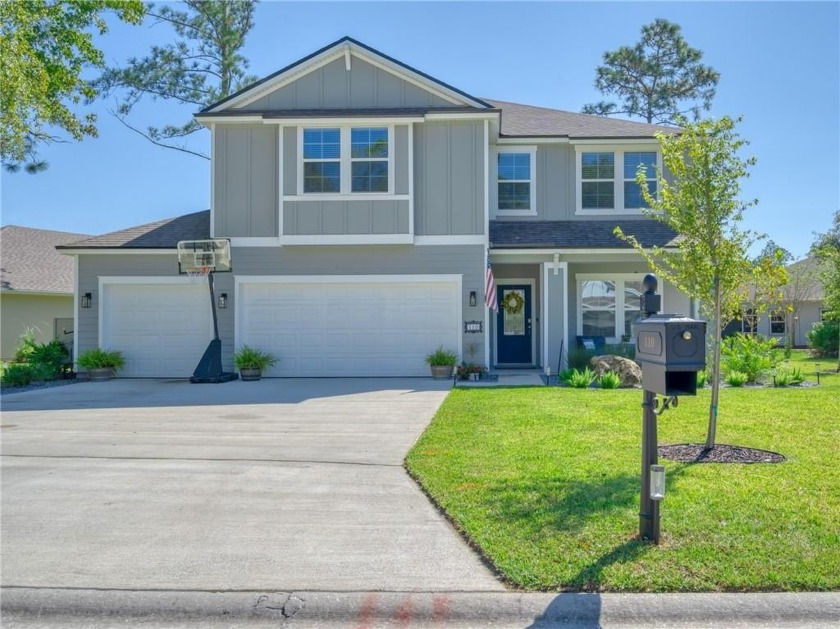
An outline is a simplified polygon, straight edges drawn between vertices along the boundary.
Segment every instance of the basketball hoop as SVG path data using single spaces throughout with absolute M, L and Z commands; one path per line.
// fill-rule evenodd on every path
M 189 278 L 192 283 L 197 283 L 207 278 L 209 274 L 210 270 L 210 266 L 200 266 L 184 270 L 186 274 Z

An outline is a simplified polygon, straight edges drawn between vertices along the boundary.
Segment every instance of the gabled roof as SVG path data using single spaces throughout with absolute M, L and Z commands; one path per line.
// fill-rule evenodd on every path
M 406 75 L 448 96 L 455 106 L 468 106 L 482 108 L 490 108 L 487 103 L 385 54 L 350 37 L 345 36 L 305 57 L 211 105 L 202 110 L 199 115 L 217 112 L 224 108 L 234 108 L 274 89 L 292 76 L 301 76 L 318 68 L 326 62 L 345 54 L 351 54 L 385 67 L 395 74 Z
M 676 247 L 677 233 L 656 220 L 627 220 L 613 219 L 609 220 L 568 221 L 490 221 L 490 249 L 558 248 L 567 249 L 631 249 L 630 245 L 616 237 L 612 232 L 619 223 L 625 234 L 634 235 L 644 247 Z
M 58 247 L 59 250 L 90 249 L 175 249 L 180 240 L 210 239 L 210 210 L 202 211 L 133 227 L 82 240 Z
M 0 228 L 0 289 L 4 292 L 26 292 L 72 294 L 74 289 L 74 263 L 72 259 L 60 254 L 56 250 L 56 246 L 65 244 L 89 237 L 87 234 L 52 231 L 11 225 Z
M 783 289 L 785 301 L 823 301 L 825 294 L 820 275 L 823 269 L 819 261 L 813 257 L 808 257 L 787 266 L 788 282 Z
M 678 128 L 565 111 L 495 100 L 486 98 L 482 99 L 493 107 L 501 110 L 501 137 L 556 137 L 574 139 L 651 139 L 657 132 L 670 133 L 679 132 Z

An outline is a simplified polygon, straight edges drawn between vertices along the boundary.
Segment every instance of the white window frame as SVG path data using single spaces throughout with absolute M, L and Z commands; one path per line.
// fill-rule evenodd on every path
M 625 211 L 637 211 L 646 209 L 648 208 L 625 208 L 624 186 L 628 182 L 636 183 L 635 174 L 633 178 L 629 178 L 624 177 L 624 161 L 626 153 L 650 153 L 652 152 L 656 154 L 657 167 L 661 170 L 660 161 L 660 153 L 656 150 L 635 150 L 631 151 L 625 149 L 621 155 L 621 162 L 622 178 L 621 182 L 622 200 L 621 208 Z M 652 182 L 657 183 L 657 172 L 649 173 L 646 180 L 649 185 Z
M 611 214 L 630 215 L 643 215 L 645 208 L 634 208 L 624 209 L 624 153 L 655 152 L 657 171 L 662 172 L 662 155 L 658 142 L 642 144 L 596 144 L 598 143 L 575 144 L 575 215 L 606 216 Z M 613 152 L 615 168 L 613 180 L 614 190 L 614 208 L 593 209 L 582 207 L 582 153 L 604 153 Z
M 576 306 L 577 312 L 576 335 L 583 336 L 582 284 L 586 281 L 607 281 L 614 282 L 616 287 L 616 299 L 615 310 L 616 314 L 614 328 L 615 336 L 605 338 L 607 343 L 612 344 L 620 342 L 624 333 L 624 282 L 629 281 L 642 282 L 645 277 L 645 273 L 584 273 L 575 275 L 576 287 Z M 660 285 L 661 305 L 663 312 L 665 304 L 664 285 Z M 619 330 L 619 322 L 621 322 L 621 330 Z
M 341 128 L 337 126 L 334 127 L 321 126 L 313 127 L 301 128 L 299 137 L 300 145 L 300 185 L 299 189 L 301 194 L 334 194 L 336 193 L 312 192 L 308 193 L 304 192 L 305 165 L 308 163 L 338 163 L 340 177 L 339 184 L 341 187 L 341 178 L 343 175 L 343 160 L 344 148 L 341 136 L 342 132 Z M 305 158 L 304 153 L 304 130 L 323 129 L 338 129 L 340 136 L 340 143 L 339 147 L 340 153 L 339 158 Z
M 395 137 L 394 124 L 386 124 L 372 120 L 353 123 L 318 122 L 297 126 L 297 196 L 310 200 L 333 200 L 337 199 L 350 200 L 392 199 L 406 195 L 395 195 Z M 338 128 L 340 132 L 340 191 L 336 193 L 310 193 L 304 192 L 304 180 L 303 135 L 305 129 L 318 129 L 321 128 Z M 388 136 L 388 192 L 352 192 L 352 162 L 362 160 L 351 158 L 351 131 L 355 128 L 386 128 Z M 331 161 L 329 160 L 311 160 L 315 161 Z M 383 158 L 374 161 L 385 161 Z
M 787 314 L 783 311 L 771 311 L 769 314 L 769 330 L 771 336 L 784 336 L 787 332 Z M 779 324 L 780 322 L 783 328 L 781 332 L 774 332 L 773 327 L 774 323 Z
M 494 185 L 493 196 L 495 200 L 495 212 L 496 216 L 537 216 L 537 191 L 536 160 L 537 146 L 533 145 L 526 146 L 512 145 L 507 145 L 503 147 L 498 147 L 494 153 L 493 164 L 493 181 Z M 499 201 L 498 188 L 500 183 L 498 172 L 498 156 L 502 154 L 528 154 L 530 157 L 530 205 L 528 209 L 499 209 Z

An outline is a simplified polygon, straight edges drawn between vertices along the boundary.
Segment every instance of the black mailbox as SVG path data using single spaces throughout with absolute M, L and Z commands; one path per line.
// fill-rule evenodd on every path
M 705 345 L 706 323 L 680 315 L 658 314 L 636 322 L 636 360 L 642 364 L 643 388 L 665 396 L 696 395 L 696 374 L 705 368 Z

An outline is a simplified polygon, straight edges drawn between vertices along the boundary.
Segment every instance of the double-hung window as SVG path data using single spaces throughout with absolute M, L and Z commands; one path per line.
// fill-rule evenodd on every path
M 641 150 L 639 145 L 631 147 L 602 148 L 577 146 L 577 214 L 638 213 L 643 209 L 649 207 L 643 196 L 641 187 L 636 178 L 639 167 L 644 169 L 648 189 L 653 196 L 657 194 L 657 181 L 656 176 L 659 159 L 657 150 Z
M 586 209 L 611 209 L 615 207 L 615 187 L 614 183 L 615 161 L 615 154 L 611 152 L 583 152 L 581 156 L 581 208 Z
M 509 215 L 536 214 L 535 183 L 536 153 L 535 147 L 511 147 L 500 149 L 497 158 L 497 213 L 501 215 Z
M 624 166 L 624 209 L 630 209 L 649 208 L 649 204 L 645 200 L 641 188 L 636 178 L 639 167 L 644 167 L 647 185 L 650 195 L 656 196 L 656 172 L 657 156 L 656 152 L 625 152 L 623 156 Z
M 770 314 L 770 334 L 786 334 L 786 316 L 784 312 L 780 311 L 775 311 Z
M 585 336 L 600 336 L 617 340 L 623 337 L 632 335 L 632 326 L 640 317 L 640 298 L 644 290 L 641 278 L 626 276 L 605 276 L 601 277 L 578 275 L 578 297 L 579 309 L 578 334 Z
M 301 136 L 302 150 L 302 194 L 342 194 L 389 193 L 391 177 L 391 133 L 389 127 L 367 127 L 325 127 L 303 128 Z

